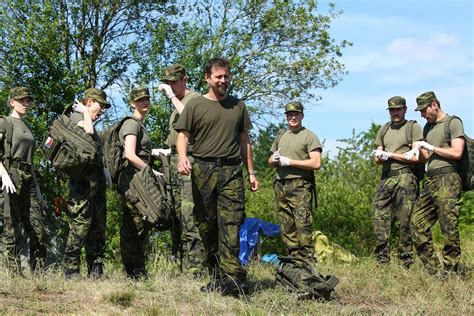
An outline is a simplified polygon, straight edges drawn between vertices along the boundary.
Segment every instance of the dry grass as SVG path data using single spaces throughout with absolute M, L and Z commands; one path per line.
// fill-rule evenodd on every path
M 252 294 L 240 299 L 222 296 L 218 294 L 203 294 L 198 289 L 207 282 L 206 278 L 194 279 L 190 276 L 179 274 L 177 269 L 166 261 L 154 260 L 150 266 L 151 278 L 145 281 L 133 281 L 126 278 L 120 269 L 114 269 L 110 266 L 106 267 L 107 278 L 100 280 L 84 279 L 65 281 L 60 271 L 49 271 L 40 275 L 21 277 L 10 275 L 5 268 L 0 268 L 0 314 L 40 314 L 44 313 L 63 314 L 107 314 L 176 315 L 226 315 L 230 314 L 251 315 L 284 314 L 302 315 L 307 314 L 445 314 L 474 315 L 474 283 L 472 278 L 451 277 L 445 280 L 426 274 L 418 265 L 407 271 L 395 264 L 379 267 L 371 258 L 363 258 L 360 262 L 350 265 L 320 265 L 320 271 L 324 274 L 336 274 L 341 280 L 335 291 L 333 301 L 325 303 L 314 301 L 298 301 L 296 297 L 277 285 L 274 280 L 274 270 L 271 266 L 254 264 L 248 268 Z M 474 267 L 474 241 L 463 242 L 463 260 L 469 267 Z

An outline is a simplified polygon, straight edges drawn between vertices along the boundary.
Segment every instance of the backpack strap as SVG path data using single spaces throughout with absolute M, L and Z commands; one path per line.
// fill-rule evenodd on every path
M 410 145 L 412 145 L 413 137 L 413 127 L 416 122 L 416 120 L 408 120 L 406 124 L 407 124 L 406 129 L 406 133 L 407 143 Z
M 387 122 L 381 129 L 381 139 L 383 148 L 385 149 L 384 141 L 384 137 L 388 130 L 391 124 L 391 122 Z
M 13 136 L 13 124 L 11 120 L 8 116 L 2 116 L 2 117 L 4 121 L 4 157 L 3 161 L 6 169 L 9 170 L 10 167 L 11 157 L 12 140 Z
M 449 144 L 450 142 L 451 144 L 451 137 L 450 128 L 450 124 L 453 119 L 457 119 L 461 121 L 462 124 L 462 121 L 460 117 L 454 115 L 452 116 L 448 116 L 448 117 L 444 123 L 444 131 L 445 137 Z

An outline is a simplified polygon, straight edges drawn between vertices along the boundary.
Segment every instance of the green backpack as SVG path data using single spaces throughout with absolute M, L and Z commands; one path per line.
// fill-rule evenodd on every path
M 162 230 L 172 227 L 174 220 L 174 216 L 173 207 L 165 184 L 158 180 L 149 163 L 147 165 L 134 174 L 129 184 L 124 193 L 126 199 L 130 203 L 137 209 L 142 216 L 142 220 L 147 222 Z
M 461 178 L 462 190 L 467 191 L 474 190 L 474 140 L 465 134 L 464 135 L 465 143 L 462 158 L 456 162 L 456 169 Z M 460 118 L 456 116 L 449 116 L 444 123 L 444 130 L 445 136 L 450 144 L 451 139 L 450 130 L 449 126 L 452 119 L 458 119 L 462 122 Z M 424 128 L 423 133 L 425 139 L 431 124 L 426 124 Z
M 55 168 L 61 171 L 70 177 L 76 179 L 80 179 L 88 172 L 100 161 L 100 145 L 95 142 L 91 135 L 87 134 L 83 128 L 74 124 L 66 114 L 70 109 L 69 105 L 60 117 L 53 121 L 52 125 L 44 135 L 43 140 L 40 146 L 40 150 L 45 158 L 50 161 Z
M 425 176 L 426 172 L 425 163 L 424 163 L 418 162 L 420 163 L 408 164 L 411 169 L 414 175 L 417 177 L 418 181 L 422 181 Z M 406 122 L 407 126 L 405 130 L 406 132 L 407 143 L 408 143 L 411 148 L 413 138 L 412 136 L 413 130 L 413 126 L 416 121 L 414 120 L 410 120 Z M 381 130 L 381 134 L 382 146 L 385 147 L 383 139 L 389 128 L 392 122 L 388 122 L 383 126 Z
M 124 146 L 120 139 L 119 133 L 122 126 L 126 120 L 131 119 L 138 121 L 139 120 L 132 116 L 128 116 L 104 130 L 102 133 L 103 147 L 103 160 L 105 168 L 110 172 L 113 184 L 117 184 L 118 179 L 120 172 L 126 164 L 123 152 L 124 152 Z M 139 135 L 139 138 L 143 137 Z
M 279 263 L 276 274 L 276 281 L 282 284 L 290 291 L 298 294 L 299 299 L 312 299 L 329 300 L 331 294 L 334 290 L 335 286 L 339 283 L 339 279 L 334 276 L 323 276 L 317 271 L 314 265 L 305 259 L 291 256 L 279 256 Z

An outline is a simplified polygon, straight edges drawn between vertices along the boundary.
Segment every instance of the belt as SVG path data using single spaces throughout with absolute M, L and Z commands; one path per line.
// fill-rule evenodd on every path
M 383 172 L 381 178 L 384 179 L 401 175 L 401 174 L 412 173 L 412 171 L 410 167 L 406 167 L 401 169 L 395 170 L 391 170 L 387 172 Z
M 16 160 L 12 160 L 14 161 L 11 161 L 10 166 L 12 168 L 18 169 L 23 171 L 31 173 L 31 165 L 25 162 L 20 161 Z
M 445 166 L 447 167 L 444 167 L 432 170 L 428 170 L 426 174 L 428 178 L 429 177 L 432 177 L 438 175 L 445 174 L 449 173 L 456 172 L 456 170 L 454 167 L 450 166 Z
M 213 157 L 194 157 L 195 162 L 200 163 L 214 164 L 214 165 L 219 167 L 226 166 L 238 165 L 242 162 L 240 157 L 236 158 L 225 158 L 221 157 L 217 158 Z

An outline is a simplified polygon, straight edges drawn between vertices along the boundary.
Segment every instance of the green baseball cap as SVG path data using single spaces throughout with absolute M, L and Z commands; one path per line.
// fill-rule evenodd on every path
M 433 101 L 437 100 L 436 96 L 433 91 L 429 91 L 422 94 L 416 98 L 417 106 L 418 107 L 414 110 L 416 111 L 420 111 L 424 109 L 430 105 Z
M 133 88 L 130 94 L 130 100 L 132 101 L 136 101 L 143 98 L 150 98 L 150 96 L 149 89 L 146 87 L 135 87 L 137 88 Z
M 303 106 L 301 102 L 289 102 L 285 107 L 285 113 L 290 112 L 299 112 L 303 113 Z
M 405 98 L 398 96 L 397 96 L 390 98 L 388 101 L 388 108 L 386 109 L 393 109 L 402 108 L 406 106 L 406 102 Z
M 32 100 L 34 100 L 34 99 L 30 90 L 26 87 L 21 86 L 17 86 L 10 89 L 9 96 L 10 99 L 13 99 L 18 100 L 23 98 L 28 97 Z
M 186 76 L 186 70 L 183 65 L 176 64 L 174 64 L 170 66 L 163 69 L 163 73 L 162 80 L 165 81 L 176 81 Z
M 85 91 L 85 95 L 84 97 L 85 99 L 89 98 L 93 99 L 102 104 L 105 105 L 106 108 L 110 108 L 111 104 L 107 101 L 107 97 L 104 91 L 100 89 L 96 88 L 90 88 Z

